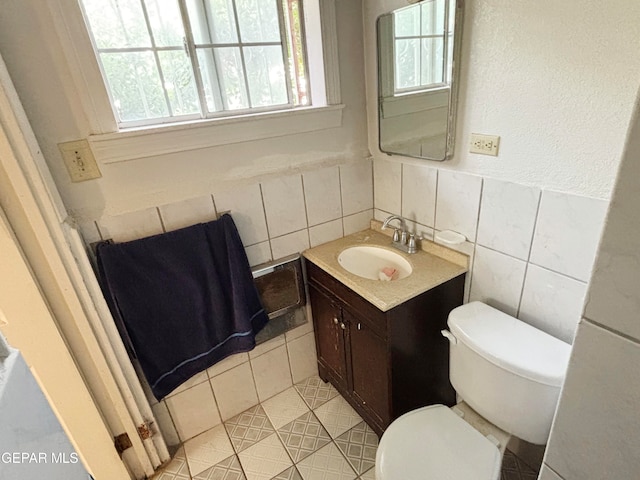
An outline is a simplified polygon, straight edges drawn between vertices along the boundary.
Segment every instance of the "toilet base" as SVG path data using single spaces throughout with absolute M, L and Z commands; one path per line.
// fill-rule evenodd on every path
M 512 436 L 512 435 L 491 423 L 472 409 L 466 402 L 461 401 L 451 408 L 451 409 L 476 430 L 491 440 L 495 439 L 498 443 L 497 445 L 502 456 L 504 452 Z

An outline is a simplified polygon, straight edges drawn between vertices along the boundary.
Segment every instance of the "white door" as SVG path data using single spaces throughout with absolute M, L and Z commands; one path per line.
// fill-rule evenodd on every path
M 0 209 L 0 298 L 0 330 L 12 346 L 19 348 L 33 374 L 36 378 L 84 465 L 96 480 L 128 480 L 130 476 L 115 450 L 113 441 L 69 352 L 57 328 L 53 318 L 15 240 L 4 214 Z

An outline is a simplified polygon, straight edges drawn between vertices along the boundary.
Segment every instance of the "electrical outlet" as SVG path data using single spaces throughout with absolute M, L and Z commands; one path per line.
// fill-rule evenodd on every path
M 479 134 L 472 133 L 471 136 L 470 153 L 476 153 L 494 156 L 498 156 L 498 152 L 500 137 L 496 136 Z
M 80 140 L 76 141 L 68 142 L 58 144 L 59 148 L 72 181 L 73 182 L 80 182 L 101 177 L 102 176 L 94 157 L 89 144 L 87 140 Z

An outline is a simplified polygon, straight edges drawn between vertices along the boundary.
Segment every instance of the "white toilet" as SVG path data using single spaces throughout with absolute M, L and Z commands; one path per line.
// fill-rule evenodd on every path
M 502 312 L 480 302 L 472 302 L 454 309 L 447 318 L 450 331 L 441 332 L 450 340 L 450 380 L 462 400 L 491 423 L 503 430 L 531 443 L 546 444 L 569 358 L 570 345 Z M 502 454 L 495 440 L 487 438 L 450 409 L 442 405 L 432 405 L 406 413 L 394 421 L 383 434 L 377 451 L 375 474 L 377 480 L 499 480 Z

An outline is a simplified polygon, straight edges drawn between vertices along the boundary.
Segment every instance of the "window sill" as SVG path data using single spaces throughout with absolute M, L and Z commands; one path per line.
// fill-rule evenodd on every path
M 323 107 L 311 107 L 292 110 L 254 114 L 220 119 L 202 120 L 178 124 L 130 129 L 112 133 L 92 135 L 88 138 L 95 158 L 103 164 L 122 162 L 136 159 L 224 145 L 310 132 L 342 126 L 342 111 L 345 105 L 331 105 Z

